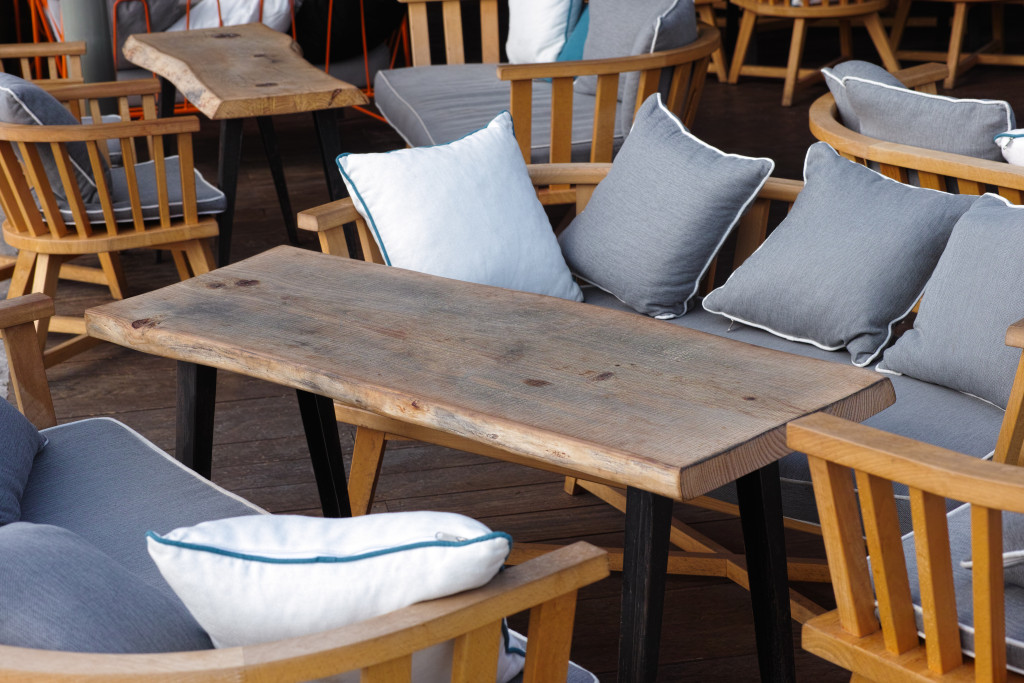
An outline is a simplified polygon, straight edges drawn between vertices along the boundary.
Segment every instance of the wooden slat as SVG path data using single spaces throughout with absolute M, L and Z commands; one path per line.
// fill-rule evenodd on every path
M 170 203 L 168 191 L 168 181 L 163 136 L 152 136 L 151 141 L 151 152 L 153 159 L 158 198 L 158 205 L 160 225 L 164 227 L 170 227 Z M 191 200 L 188 204 L 195 204 Z
M 543 683 L 551 681 L 562 681 L 566 679 L 577 596 L 575 592 L 570 592 L 535 607 L 530 611 L 530 630 L 527 645 L 527 656 L 523 676 L 524 683 Z
M 949 543 L 949 537 L 944 498 L 911 486 L 910 499 L 914 530 L 921 604 L 922 608 L 928 666 L 931 671 L 942 674 L 961 665 L 963 660 L 961 651 Z
M 510 113 L 513 119 L 515 134 L 525 161 L 529 165 L 531 158 L 532 136 L 532 79 L 513 81 L 511 85 L 510 102 Z
M 974 504 L 971 511 L 972 582 L 973 586 L 975 667 L 978 680 L 1000 683 L 1006 680 L 1006 645 L 1004 595 L 1004 579 L 1002 553 L 1002 512 Z
M 465 64 L 460 0 L 443 0 L 442 6 L 446 59 L 447 64 Z
M 888 164 L 880 164 L 880 172 L 888 177 L 905 184 L 908 182 L 908 173 L 905 168 Z
M 502 644 L 501 621 L 498 620 L 462 635 L 455 639 L 452 663 L 451 683 L 476 683 L 494 678 L 499 658 L 499 648 Z
M 191 135 L 179 134 L 177 138 L 177 147 L 181 180 L 181 184 L 184 212 L 184 219 L 186 223 L 193 224 L 199 221 L 196 200 L 196 190 L 192 139 Z
M 919 179 L 919 185 L 923 188 L 932 189 L 945 192 L 946 190 L 946 178 L 937 174 L 919 171 L 918 175 Z
M 363 670 L 360 677 L 360 683 L 407 683 L 411 681 L 412 669 L 412 658 L 411 654 L 368 667 Z
M 100 146 L 106 147 L 105 143 L 93 141 L 89 141 L 85 143 L 90 160 L 90 165 L 94 180 L 97 185 L 97 192 L 103 214 L 106 233 L 110 235 L 116 234 L 117 228 L 109 186 L 102 168 Z
M 412 3 L 408 5 L 409 19 L 409 28 L 413 66 L 426 66 L 431 64 L 427 7 L 425 3 Z
M 479 0 L 480 11 L 482 58 L 482 63 L 497 63 L 501 61 L 500 56 L 501 47 L 499 33 L 499 16 L 497 0 Z
M 89 237 L 92 233 L 91 224 L 88 217 L 77 180 L 71 167 L 70 158 L 68 154 L 66 144 L 52 143 L 51 149 L 58 171 L 64 191 L 65 196 L 71 211 L 76 233 L 81 237 Z
M 1024 355 L 1018 363 L 1006 410 L 1001 426 L 994 456 L 994 461 L 1019 466 L 1024 464 Z M 1012 345 L 1010 341 L 1008 332 L 1007 345 Z
M 138 232 L 144 232 L 146 228 L 141 206 L 142 203 L 135 164 L 134 142 L 132 138 L 121 138 L 120 140 L 125 177 L 130 201 L 133 227 Z
M 368 514 L 372 505 L 386 446 L 386 436 L 384 432 L 366 427 L 358 426 L 355 435 L 348 481 L 348 487 L 351 510 L 354 516 Z
M 597 75 L 597 88 L 595 100 L 593 138 L 590 162 L 599 163 L 606 163 L 611 162 L 613 153 L 613 141 L 615 126 L 619 74 Z
M 868 545 L 880 620 L 887 649 L 894 654 L 900 654 L 918 646 L 918 636 L 896 506 L 890 481 L 858 471 L 856 477 L 862 514 Z
M 695 67 L 691 65 L 680 65 L 673 68 L 669 88 L 666 106 L 669 110 L 680 116 L 683 106 L 690 98 L 691 77 Z M 722 80 L 724 83 L 725 79 L 723 76 Z
M 3 175 L 3 180 L 0 180 L 0 206 L 4 207 L 8 219 L 16 230 L 29 232 L 35 235 L 45 234 L 47 229 L 38 211 L 23 173 L 21 165 L 10 143 L 0 140 L 0 171 Z
M 30 143 L 19 143 L 19 148 L 26 172 L 33 188 L 37 199 L 42 206 L 47 225 L 51 234 L 55 237 L 62 237 L 68 234 L 68 230 L 59 211 L 59 207 L 45 172 L 36 144 Z
M 997 191 L 999 195 L 1011 202 L 1019 205 L 1024 204 L 1024 190 L 1015 188 L 998 187 Z
M 657 92 L 660 83 L 661 69 L 649 69 L 640 72 L 636 99 L 634 103 L 634 115 L 646 99 Z
M 860 526 L 856 498 L 849 470 L 830 462 L 808 455 L 813 487 L 819 513 L 838 611 L 844 630 L 856 636 L 861 637 L 877 631 L 880 626 L 874 615 L 874 602 Z
M 572 143 L 573 106 L 573 78 L 559 78 L 552 81 L 551 104 L 550 149 L 550 163 L 566 163 L 571 162 Z

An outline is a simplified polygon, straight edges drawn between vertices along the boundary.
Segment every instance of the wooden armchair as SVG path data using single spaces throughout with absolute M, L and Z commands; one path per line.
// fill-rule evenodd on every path
M 156 120 L 155 95 L 159 87 L 153 80 L 119 83 L 51 85 L 47 90 L 66 105 L 76 117 L 98 111 L 96 102 L 103 98 L 117 98 L 119 111 L 127 113 L 128 97 L 142 97 L 143 120 L 68 126 L 47 126 L 0 124 L 0 206 L 6 216 L 3 240 L 20 251 L 15 264 L 6 266 L 11 278 L 10 297 L 33 291 L 55 296 L 58 276 L 107 285 L 115 299 L 123 296 L 125 285 L 118 252 L 135 248 L 170 249 L 181 278 L 208 271 L 214 266 L 208 240 L 218 232 L 214 215 L 223 195 L 195 174 L 190 134 L 199 130 L 198 118 Z M 46 352 L 47 366 L 57 363 L 95 343 L 85 335 L 82 318 L 57 317 L 39 325 L 40 344 L 45 342 L 47 330 L 76 336 Z M 89 169 L 97 187 L 95 203 L 86 205 L 68 149 L 75 142 L 88 150 Z M 99 257 L 100 270 L 67 262 L 88 253 Z M 47 151 L 55 161 L 60 182 L 46 172 Z M 166 153 L 165 137 L 176 139 L 178 154 L 172 157 Z M 149 155 L 149 161 L 139 163 L 139 155 Z M 120 158 L 112 165 L 112 151 Z
M 883 174 L 905 183 L 915 175 L 920 186 L 945 191 L 951 190 L 954 180 L 960 194 L 981 194 L 994 191 L 1017 205 L 1024 203 L 1024 168 L 1006 163 L 982 159 L 879 140 L 854 132 L 842 124 L 832 94 L 825 94 L 812 103 L 809 113 L 810 130 L 817 139 L 828 143 L 845 157 L 863 164 L 874 163 Z M 900 71 L 897 75 L 909 86 L 935 93 L 933 82 L 943 78 L 946 72 L 945 65 L 925 64 Z
M 809 22 L 817 20 L 838 20 L 840 31 L 840 53 L 842 58 L 853 58 L 852 20 L 862 21 L 870 36 L 884 67 L 891 72 L 899 70 L 899 64 L 891 48 L 878 12 L 888 7 L 888 0 L 822 0 L 818 3 L 807 0 L 795 5 L 788 0 L 733 0 L 743 11 L 738 35 L 729 75 L 729 83 L 736 83 L 741 75 L 785 79 L 781 106 L 791 106 L 796 86 L 820 79 L 821 75 L 817 68 L 801 68 L 805 38 Z M 744 64 L 758 17 L 782 19 L 793 23 L 787 66 Z
M 410 680 L 411 653 L 454 638 L 453 681 L 493 680 L 500 642 L 499 631 L 502 617 L 530 610 L 524 682 L 566 681 L 577 590 L 608 576 L 608 561 L 603 551 L 581 542 L 500 573 L 486 586 L 441 599 L 421 603 L 366 621 L 317 634 L 253 646 L 161 654 L 94 654 L 30 649 L 0 645 L 0 678 L 16 680 L 147 681 L 189 680 L 202 681 L 303 681 L 361 668 L 363 681 L 397 682 Z M 41 293 L 0 302 L 0 330 L 6 347 L 19 407 L 40 429 L 56 423 L 33 325 L 35 320 L 53 315 L 53 301 Z
M 550 136 L 546 161 L 560 163 L 572 161 L 573 99 L 573 78 L 591 74 L 599 80 L 590 136 L 590 162 L 609 162 L 613 154 L 620 77 L 639 71 L 639 84 L 634 100 L 621 105 L 630 109 L 627 124 L 645 99 L 659 89 L 661 83 L 669 82 L 669 90 L 662 95 L 666 106 L 688 126 L 692 126 L 712 54 L 721 47 L 718 29 L 701 23 L 697 40 L 684 47 L 644 55 L 610 59 L 528 64 L 502 64 L 497 66 L 497 79 L 510 84 L 510 100 L 498 101 L 494 113 L 480 124 L 462 132 L 469 133 L 485 124 L 506 107 L 514 118 L 516 136 L 528 164 L 531 160 L 534 124 L 539 118 L 547 118 L 547 112 L 534 111 L 535 80 L 551 79 Z M 413 68 L 431 64 L 431 38 L 428 28 L 428 6 L 439 5 L 443 16 L 443 44 L 447 64 L 466 64 L 466 50 L 461 17 L 461 0 L 400 0 L 408 5 Z M 475 0 L 480 6 L 480 36 L 483 63 L 498 63 L 500 59 L 498 0 Z M 449 102 L 450 109 L 457 109 L 459 104 L 456 99 Z M 380 107 L 380 88 L 376 88 Z M 387 116 L 394 126 L 395 118 Z M 409 136 L 399 130 L 408 141 Z
M 81 41 L 68 42 L 0 44 L 0 72 L 4 71 L 4 59 L 15 65 L 14 74 L 26 80 L 34 81 L 43 86 L 51 84 L 83 82 L 81 58 L 86 52 L 86 43 Z
M 1024 676 L 1008 673 L 1002 552 L 1002 510 L 1024 514 L 1024 470 L 1020 469 L 1024 439 L 1022 364 L 1018 371 L 1008 410 L 1002 424 L 993 463 L 821 414 L 794 421 L 788 428 L 788 446 L 807 454 L 838 608 L 808 621 L 803 628 L 803 648 L 855 673 L 853 680 L 892 681 L 899 680 L 1022 681 Z M 950 539 L 963 547 L 970 538 L 973 614 L 973 648 L 962 645 L 954 587 L 954 563 L 968 558 L 966 551 L 951 557 Z M 914 551 L 901 537 L 892 482 L 909 486 L 914 533 Z M 1010 327 L 1005 340 L 1008 346 L 1024 347 L 1024 320 Z M 947 519 L 946 499 L 971 503 L 971 510 L 961 508 Z M 910 586 L 917 584 L 923 627 L 916 621 Z M 916 556 L 917 580 L 908 575 L 907 557 Z M 973 660 L 965 660 L 961 650 L 973 649 Z

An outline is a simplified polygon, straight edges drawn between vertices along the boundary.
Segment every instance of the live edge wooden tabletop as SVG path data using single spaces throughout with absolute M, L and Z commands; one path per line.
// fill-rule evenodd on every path
M 676 499 L 694 498 L 785 455 L 785 423 L 821 410 L 860 422 L 895 401 L 890 382 L 877 372 L 773 351 L 682 328 L 637 314 L 441 278 L 284 246 L 181 283 L 85 311 L 89 335 L 149 353 L 237 372 L 326 396 L 356 407 L 481 441 L 509 451 L 517 461 L 594 480 L 631 486 Z
M 324 72 L 302 58 L 300 49 L 289 36 L 258 23 L 228 27 L 131 35 L 122 50 L 129 61 L 167 79 L 206 116 L 212 119 L 227 119 L 295 113 L 365 104 L 369 101 L 359 89 Z

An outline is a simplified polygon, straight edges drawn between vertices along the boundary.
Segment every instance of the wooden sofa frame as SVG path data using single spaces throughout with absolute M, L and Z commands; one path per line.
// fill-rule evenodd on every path
M 609 572 L 606 553 L 581 541 L 501 573 L 485 586 L 441 599 L 419 603 L 367 621 L 311 635 L 253 646 L 162 654 L 89 654 L 0 646 L 0 679 L 49 681 L 223 681 L 308 680 L 360 668 L 363 682 L 396 683 L 411 680 L 411 653 L 454 638 L 453 681 L 464 683 L 493 679 L 498 656 L 501 618 L 530 609 L 530 620 L 524 681 L 538 683 L 566 679 L 578 589 L 606 577 Z M 41 294 L 32 294 L 0 302 L 0 330 L 6 347 L 18 408 L 40 428 L 57 424 L 33 323 L 54 313 L 53 300 Z
M 697 40 L 684 47 L 643 55 L 617 58 L 532 64 L 502 64 L 497 66 L 497 78 L 511 83 L 510 112 L 514 121 L 516 136 L 525 159 L 529 164 L 532 138 L 532 87 L 534 79 L 552 79 L 552 118 L 549 161 L 553 163 L 570 162 L 571 144 L 573 81 L 576 76 L 591 75 L 597 76 L 597 91 L 590 161 L 602 163 L 612 160 L 619 76 L 624 73 L 637 71 L 641 73 L 636 102 L 632 103 L 634 115 L 646 98 L 658 90 L 663 70 L 669 70 L 671 86 L 665 105 L 682 120 L 687 127 L 692 127 L 712 55 L 721 45 L 719 30 L 713 26 L 699 23 Z M 464 64 L 466 57 L 461 11 L 462 0 L 399 0 L 408 6 L 413 67 L 431 65 L 428 5 L 440 3 L 443 18 L 443 35 L 446 64 Z M 479 3 L 482 62 L 498 64 L 500 56 L 498 0 L 464 0 Z
M 947 179 L 957 180 L 960 194 L 997 193 L 1015 204 L 1024 204 L 1024 168 L 1006 163 L 982 159 L 879 140 L 854 132 L 842 124 L 832 94 L 825 94 L 812 104 L 809 111 L 810 129 L 815 138 L 828 143 L 845 157 L 863 164 L 875 162 L 880 172 L 901 182 L 908 182 L 912 171 L 916 173 L 921 187 L 947 191 Z M 937 64 L 924 64 L 896 73 L 910 88 L 943 79 L 947 67 Z M 934 86 L 919 88 L 935 93 Z

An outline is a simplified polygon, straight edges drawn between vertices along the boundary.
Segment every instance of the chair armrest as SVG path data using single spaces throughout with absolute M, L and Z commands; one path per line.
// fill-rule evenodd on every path
M 555 605 L 563 609 L 532 610 L 526 666 L 567 665 L 568 652 L 554 652 L 550 644 L 559 642 L 567 629 L 571 632 L 576 590 L 609 576 L 607 553 L 586 543 L 579 542 L 504 571 L 485 586 L 437 600 L 420 603 L 349 626 L 287 640 L 251 646 L 191 652 L 141 655 L 120 655 L 59 652 L 0 646 L 0 677 L 21 678 L 69 679 L 98 682 L 119 678 L 144 681 L 185 679 L 197 681 L 232 680 L 270 680 L 295 681 L 319 678 L 349 670 L 370 667 L 473 632 L 506 616 L 539 606 Z M 550 669 L 540 668 L 536 680 L 555 680 Z
M 57 423 L 45 374 L 42 352 L 33 321 L 54 315 L 54 305 L 51 298 L 43 294 L 34 293 L 12 299 L 0 301 L 0 326 L 5 346 L 16 403 L 20 411 L 38 428 L 50 427 Z
M 937 63 L 925 63 L 897 71 L 893 75 L 909 88 L 917 89 L 921 86 L 932 85 L 930 92 L 935 92 L 934 84 L 944 79 L 948 72 L 946 65 Z
M 70 42 L 16 43 L 0 45 L 0 59 L 9 59 L 43 57 L 71 55 L 86 55 L 87 47 L 85 41 L 71 41 Z
M 1024 318 L 1015 322 L 1008 328 L 1005 339 L 1005 345 L 1024 349 Z
M 297 214 L 297 228 L 313 232 L 323 232 L 342 227 L 346 224 L 353 222 L 361 217 L 355 208 L 351 198 L 344 198 L 302 211 Z
M 19 142 L 30 142 L 43 143 L 58 142 L 99 141 L 157 135 L 186 134 L 198 132 L 200 127 L 199 119 L 194 116 L 155 119 L 106 123 L 94 123 L 86 126 L 78 125 L 50 125 L 46 126 L 11 124 L 2 124 L 4 139 Z
M 49 93 L 59 100 L 64 101 L 76 99 L 97 99 L 149 95 L 158 95 L 160 91 L 160 83 L 155 79 L 146 78 L 135 80 L 68 84 L 57 81 L 48 83 L 42 86 Z
M 531 164 L 527 166 L 531 181 L 536 186 L 543 186 L 561 184 L 597 184 L 606 177 L 612 165 L 611 163 L 549 163 L 547 164 Z

